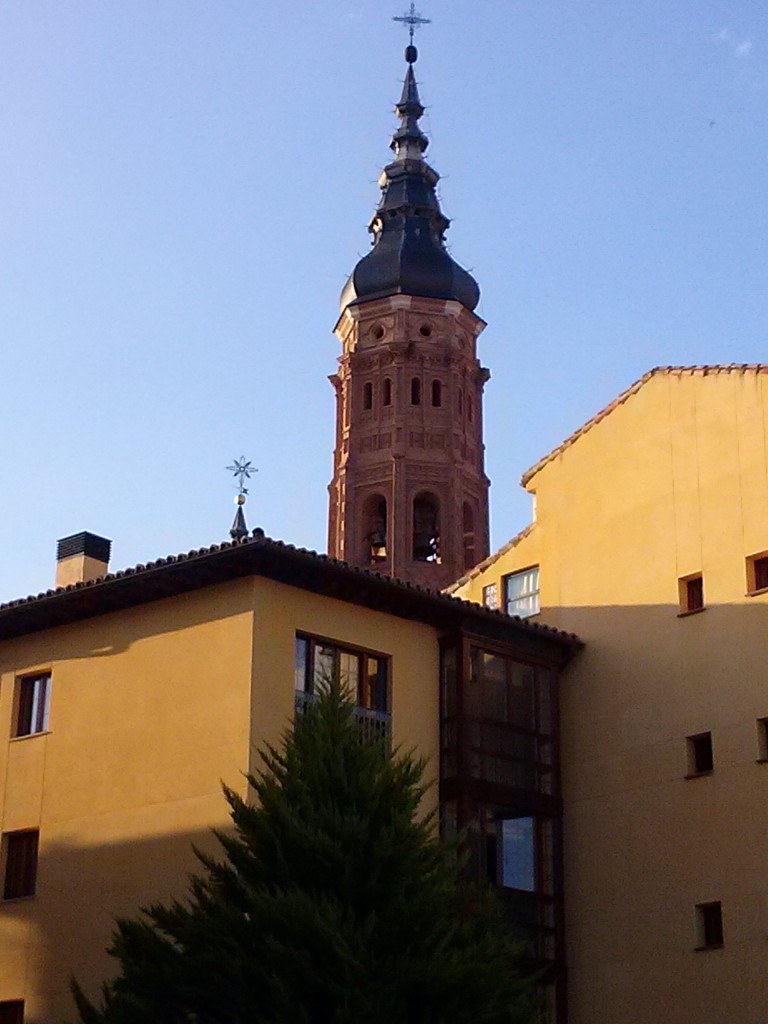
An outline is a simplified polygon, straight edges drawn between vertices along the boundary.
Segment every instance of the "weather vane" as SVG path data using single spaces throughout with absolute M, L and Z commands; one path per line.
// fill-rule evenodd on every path
M 238 492 L 235 501 L 237 508 L 230 534 L 234 541 L 244 537 L 248 534 L 243 508 L 248 492 L 245 481 L 250 479 L 251 475 L 258 472 L 257 468 L 252 466 L 251 462 L 246 460 L 243 455 L 239 459 L 235 458 L 231 466 L 226 467 L 228 471 L 232 472 L 237 479 Z
M 410 43 L 413 44 L 414 34 L 415 28 L 427 24 L 431 23 L 431 19 L 422 18 L 415 8 L 415 4 L 412 0 L 409 11 L 405 14 L 400 16 L 394 16 L 392 20 L 403 23 L 409 27 Z
M 258 472 L 257 468 L 252 466 L 251 462 L 246 460 L 243 455 L 239 459 L 235 459 L 232 465 L 225 468 L 232 473 L 238 480 L 238 486 L 239 496 L 244 496 L 248 494 L 248 489 L 244 486 L 245 480 L 250 479 L 252 474 Z M 239 501 L 238 504 L 243 504 Z

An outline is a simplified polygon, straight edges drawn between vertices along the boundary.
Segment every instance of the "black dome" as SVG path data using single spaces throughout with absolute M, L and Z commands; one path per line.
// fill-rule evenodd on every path
M 429 142 L 417 123 L 424 111 L 420 101 L 411 63 L 408 68 L 401 98 L 396 109 L 402 123 L 390 142 L 396 159 L 384 169 L 380 179 L 382 198 L 369 227 L 374 236 L 373 250 L 357 263 L 342 292 L 340 302 L 342 310 L 351 304 L 397 294 L 456 300 L 472 312 L 479 301 L 479 288 L 473 277 L 451 258 L 445 247 L 444 234 L 450 223 L 441 212 L 435 189 L 440 176 L 422 159 Z

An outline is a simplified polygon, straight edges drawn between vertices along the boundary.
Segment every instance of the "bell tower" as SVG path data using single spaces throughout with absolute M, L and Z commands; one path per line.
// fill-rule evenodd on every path
M 355 267 L 340 297 L 341 315 L 334 330 L 342 345 L 338 372 L 330 378 L 336 393 L 336 433 L 333 479 L 329 488 L 329 553 L 334 557 L 434 589 L 444 588 L 489 554 L 488 481 L 484 471 L 483 388 L 490 375 L 477 359 L 476 340 L 486 324 L 473 312 L 480 298 L 477 282 L 446 252 L 445 235 L 449 222 L 442 212 L 435 191 L 439 176 L 423 159 L 429 142 L 418 124 L 423 112 L 415 77 L 416 46 L 406 47 L 407 72 L 396 112 L 401 122 L 390 143 L 395 157 L 380 175 L 381 200 L 368 227 L 373 237 L 372 249 Z

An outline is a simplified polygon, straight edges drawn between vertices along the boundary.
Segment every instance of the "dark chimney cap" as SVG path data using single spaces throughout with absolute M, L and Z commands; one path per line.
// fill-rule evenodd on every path
M 102 562 L 108 565 L 111 549 L 111 541 L 86 531 L 84 531 L 59 540 L 57 544 L 57 562 L 76 555 L 84 555 Z

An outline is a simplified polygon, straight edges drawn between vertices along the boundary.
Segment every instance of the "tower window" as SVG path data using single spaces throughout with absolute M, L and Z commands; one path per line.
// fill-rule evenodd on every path
M 363 395 L 363 408 L 366 410 L 371 410 L 373 406 L 373 386 L 372 382 L 367 382 L 364 384 Z
M 473 422 L 473 404 L 471 395 L 467 395 L 467 417 L 469 422 Z
M 383 406 L 390 406 L 392 402 L 392 382 L 390 378 L 385 378 L 383 382 Z
M 417 376 L 411 379 L 411 405 L 421 405 L 421 381 Z
M 430 337 L 432 334 L 432 329 L 431 325 L 427 324 L 422 324 L 419 329 L 420 335 L 424 337 Z
M 473 508 L 469 503 L 465 502 L 463 506 L 463 565 L 464 569 L 470 569 L 475 563 L 475 520 Z
M 384 337 L 385 333 L 385 328 L 380 324 L 378 324 L 373 327 L 371 332 L 373 336 L 376 340 L 380 340 Z
M 363 541 L 363 560 L 372 565 L 384 561 L 387 556 L 387 507 L 386 500 L 381 494 L 374 494 L 368 496 L 363 505 L 362 533 Z
M 440 407 L 442 404 L 442 385 L 441 381 L 436 379 L 432 383 L 432 407 Z
M 458 390 L 457 400 L 458 404 L 458 410 L 459 414 L 463 414 L 463 389 L 460 387 Z
M 437 498 L 433 495 L 428 493 L 419 493 L 414 500 L 413 511 L 413 548 L 412 553 L 414 561 L 429 562 L 440 562 L 439 505 Z

